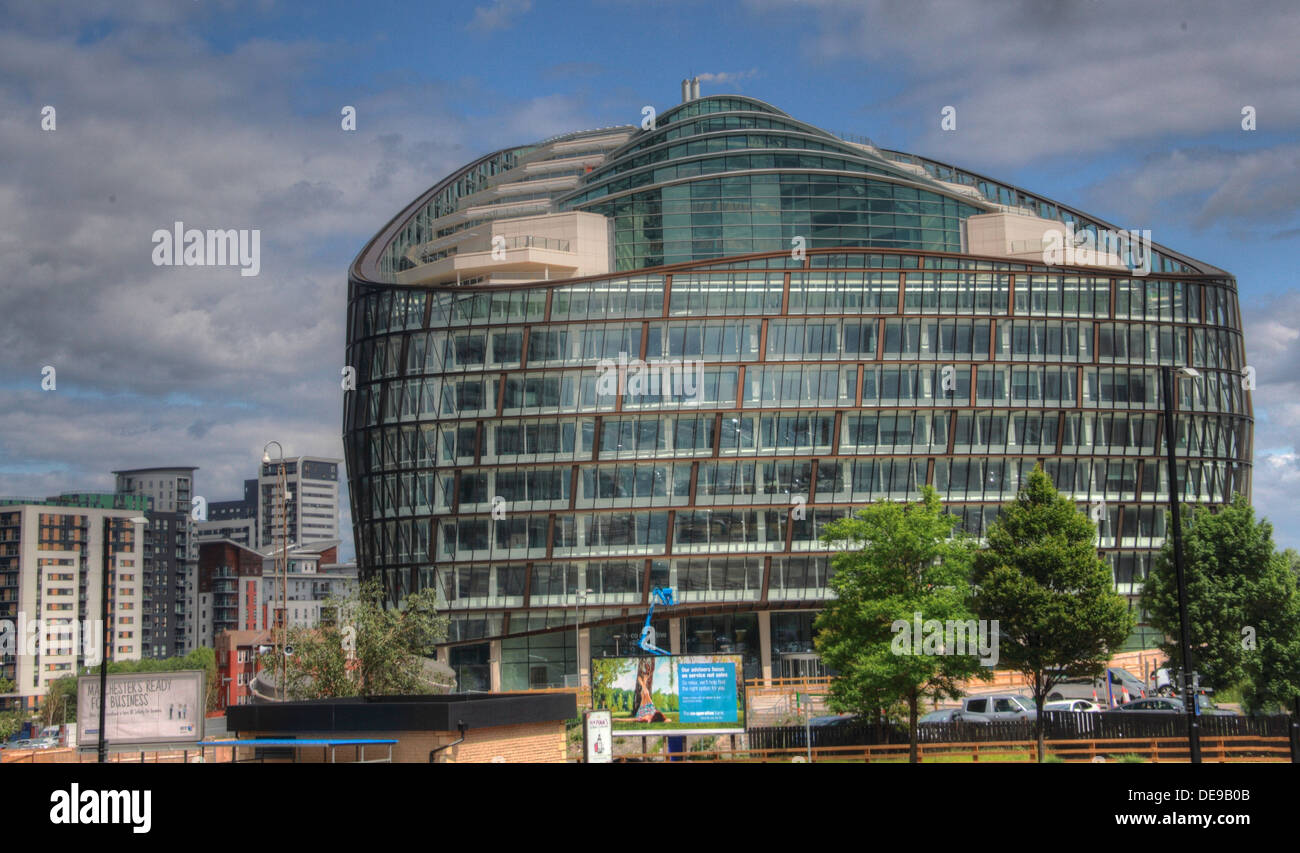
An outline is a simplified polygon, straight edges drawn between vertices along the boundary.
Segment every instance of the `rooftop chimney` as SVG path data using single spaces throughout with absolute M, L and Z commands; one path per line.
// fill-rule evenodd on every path
M 691 82 L 687 79 L 683 79 L 681 83 L 681 103 L 688 103 L 691 99 Z
M 694 77 L 691 82 L 691 100 L 700 99 L 700 83 L 698 77 Z

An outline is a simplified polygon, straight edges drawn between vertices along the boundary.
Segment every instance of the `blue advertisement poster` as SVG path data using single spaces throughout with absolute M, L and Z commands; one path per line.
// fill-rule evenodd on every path
M 678 665 L 680 721 L 686 723 L 738 723 L 736 672 L 735 663 L 730 661 L 714 662 L 692 663 L 683 662 Z
M 740 733 L 745 729 L 744 662 L 740 654 L 707 654 L 594 658 L 591 663 L 593 709 L 610 711 L 615 736 L 631 733 Z

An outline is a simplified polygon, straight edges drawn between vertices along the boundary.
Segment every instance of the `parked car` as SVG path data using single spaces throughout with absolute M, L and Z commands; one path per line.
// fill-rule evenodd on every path
M 1091 713 L 1098 713 L 1103 710 L 1100 706 L 1090 700 L 1082 699 L 1067 699 L 1069 700 L 1049 701 L 1044 704 L 1044 711 L 1084 712 Z
M 984 716 L 990 720 L 1016 720 L 1036 718 L 1036 707 L 1032 698 L 1019 694 L 988 694 L 981 696 L 965 697 L 961 710 L 964 718 L 968 715 Z
M 1138 712 L 1179 713 L 1183 712 L 1183 706 L 1181 701 L 1177 699 L 1164 697 L 1137 700 L 1117 707 L 1114 711 L 1127 713 Z
M 1198 699 L 1201 715 L 1226 716 L 1241 716 L 1241 714 L 1237 711 L 1219 706 L 1212 702 L 1207 696 L 1201 695 Z
M 930 712 L 923 715 L 918 719 L 918 724 L 922 725 L 933 724 L 944 724 L 954 722 L 954 717 L 960 715 L 959 709 L 942 709 Z
M 815 728 L 820 727 L 835 727 L 849 725 L 859 722 L 859 716 L 850 714 L 848 715 L 832 715 L 813 717 L 808 721 L 808 725 Z
M 1145 684 L 1123 668 L 1109 668 L 1104 675 L 1096 679 L 1084 678 L 1070 678 L 1056 684 L 1047 695 L 1047 701 L 1057 701 L 1069 699 L 1085 699 L 1093 701 L 1104 708 L 1111 700 L 1117 705 L 1125 705 L 1124 694 L 1126 689 L 1129 701 L 1147 698 L 1148 692 Z
M 918 725 L 929 725 L 957 723 L 987 724 L 991 719 L 985 715 L 964 713 L 960 708 L 937 710 L 923 715 L 918 721 Z
M 1126 712 L 1172 713 L 1185 713 L 1185 707 L 1182 699 L 1171 697 L 1156 697 L 1136 701 L 1120 706 L 1115 710 Z M 1216 706 L 1205 694 L 1198 694 L 1197 699 L 1200 714 L 1204 716 L 1237 716 L 1236 712 Z

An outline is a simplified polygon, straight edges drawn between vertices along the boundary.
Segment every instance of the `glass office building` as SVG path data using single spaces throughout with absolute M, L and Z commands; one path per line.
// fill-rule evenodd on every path
M 357 383 L 345 396 L 345 449 L 357 555 L 363 575 L 381 577 L 391 601 L 433 585 L 453 619 L 446 655 L 466 688 L 507 689 L 561 685 L 595 656 L 633 648 L 654 586 L 674 587 L 679 604 L 655 612 L 659 645 L 676 650 L 741 652 L 748 676 L 815 673 L 811 619 L 828 593 L 828 552 L 817 540 L 825 525 L 872 500 L 914 498 L 922 484 L 933 484 L 966 530 L 980 535 L 1035 464 L 1099 520 L 1100 544 L 1121 593 L 1134 594 L 1163 540 L 1169 486 L 1164 464 L 1160 365 L 1192 365 L 1201 376 L 1179 383 L 1177 409 L 1179 483 L 1184 501 L 1217 505 L 1250 490 L 1252 422 L 1235 279 L 1224 271 L 1155 243 L 1112 253 L 1068 252 L 1063 263 L 1046 253 L 1058 231 L 1077 247 L 1104 246 L 1116 228 L 1077 209 L 951 165 L 835 136 L 750 97 L 690 97 L 658 116 L 655 125 L 582 131 L 487 155 L 436 184 L 392 220 L 363 250 L 350 269 L 346 356 Z M 663 382 L 633 381 L 637 369 L 662 369 Z

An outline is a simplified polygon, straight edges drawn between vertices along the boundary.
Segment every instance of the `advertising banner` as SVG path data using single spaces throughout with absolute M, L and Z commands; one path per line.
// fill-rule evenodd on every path
M 106 731 L 109 744 L 176 743 L 202 740 L 205 714 L 204 671 L 197 671 L 109 674 L 107 680 Z M 89 675 L 78 678 L 78 743 L 83 747 L 98 744 L 100 675 Z
M 679 685 L 679 720 L 684 723 L 738 723 L 736 699 L 737 690 L 735 665 L 729 662 L 711 662 L 705 663 L 683 662 L 678 665 Z
M 610 711 L 615 735 L 737 733 L 744 731 L 743 658 L 734 654 L 696 654 L 686 655 L 597 658 L 592 661 L 592 698 L 594 709 Z
M 585 757 L 586 763 L 612 763 L 612 747 L 613 743 L 612 728 L 612 720 L 610 711 L 586 711 L 584 716 L 585 728 Z

